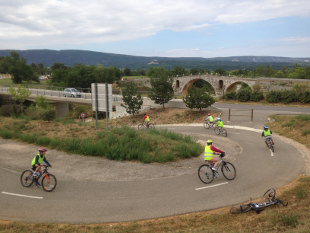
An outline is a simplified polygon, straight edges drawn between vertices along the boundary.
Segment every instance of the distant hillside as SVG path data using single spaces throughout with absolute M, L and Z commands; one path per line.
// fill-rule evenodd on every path
M 58 51 L 54 50 L 15 50 L 22 57 L 26 58 L 28 64 L 35 63 L 35 64 L 42 63 L 46 66 L 49 67 L 56 63 L 62 63 L 68 66 L 72 66 L 76 64 L 95 65 L 101 64 L 106 67 L 111 66 L 115 66 L 121 68 L 129 68 L 133 70 L 140 69 L 147 69 L 154 66 L 163 67 L 170 70 L 176 66 L 181 66 L 188 69 L 193 68 L 200 68 L 214 70 L 218 68 L 221 68 L 225 70 L 239 69 L 243 69 L 245 68 L 249 70 L 253 69 L 260 65 L 265 65 L 270 64 L 273 69 L 279 69 L 283 66 L 293 67 L 296 63 L 302 66 L 309 66 L 310 58 L 294 58 L 284 57 L 262 56 L 244 56 L 222 57 L 211 58 L 183 57 L 178 58 L 158 57 L 152 57 L 134 56 L 108 53 L 79 50 L 62 50 Z M 0 56 L 10 56 L 10 50 L 0 50 Z

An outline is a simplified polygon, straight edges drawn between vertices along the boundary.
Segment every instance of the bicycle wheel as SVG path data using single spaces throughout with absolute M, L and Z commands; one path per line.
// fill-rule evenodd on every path
M 156 126 L 152 123 L 150 123 L 148 128 L 150 129 L 154 129 L 155 127 Z
M 221 170 L 225 178 L 229 180 L 233 180 L 236 176 L 236 170 L 233 164 L 232 164 L 228 162 L 223 162 L 223 164 L 221 168 Z
M 56 177 L 53 175 L 49 173 L 47 173 L 47 175 L 46 173 L 42 179 L 42 183 L 41 181 L 42 188 L 46 191 L 49 192 L 53 191 L 56 187 L 57 183 Z
M 273 146 L 271 141 L 269 141 L 269 147 L 272 152 L 274 152 L 274 146 Z
M 262 197 L 260 202 L 270 202 L 275 200 L 276 191 L 272 188 L 268 190 L 267 190 Z
M 250 204 L 246 204 L 248 205 L 243 205 L 235 206 L 230 209 L 230 212 L 233 214 L 238 214 L 247 212 L 251 210 L 252 209 Z
M 207 184 L 212 182 L 214 178 L 213 172 L 210 166 L 205 164 L 203 165 L 201 165 L 198 170 L 198 174 L 199 178 L 203 183 Z
M 140 130 L 144 129 L 144 124 L 139 124 L 138 127 L 139 131 Z
M 25 187 L 30 187 L 33 183 L 34 181 L 33 176 L 33 172 L 30 170 L 26 170 L 21 174 L 20 179 L 21 184 Z
M 203 125 L 205 129 L 209 129 L 210 127 L 210 126 L 208 122 L 204 122 Z
M 218 135 L 220 134 L 220 132 L 219 128 L 214 128 L 215 133 Z
M 224 129 L 222 129 L 222 135 L 225 137 L 227 137 L 227 131 Z

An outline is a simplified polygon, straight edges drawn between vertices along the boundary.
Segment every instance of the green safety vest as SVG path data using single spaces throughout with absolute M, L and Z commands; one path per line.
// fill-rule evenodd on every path
M 210 115 L 209 117 L 209 121 L 212 122 L 214 121 L 213 117 Z
M 150 120 L 149 116 L 147 116 L 145 120 L 147 122 L 151 121 Z
M 218 121 L 216 125 L 217 126 L 224 128 L 223 127 L 223 121 Z
M 214 154 L 212 150 L 211 149 L 211 144 L 209 147 L 208 145 L 205 147 L 204 160 L 211 160 L 213 158 Z
M 264 136 L 266 137 L 271 135 L 271 133 L 269 129 L 266 131 L 264 129 Z
M 38 162 L 40 165 L 43 161 L 45 156 L 44 155 L 42 159 L 39 153 L 38 155 L 39 157 Z M 36 161 L 35 163 L 36 157 L 37 156 L 35 156 L 32 162 L 32 166 L 35 165 Z

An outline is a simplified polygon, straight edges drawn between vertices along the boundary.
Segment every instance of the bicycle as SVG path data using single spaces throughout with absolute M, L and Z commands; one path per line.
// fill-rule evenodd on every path
M 227 133 L 226 129 L 218 127 L 215 127 L 214 130 L 217 135 L 220 135 L 221 134 L 225 137 L 227 137 Z
M 226 155 L 224 154 L 220 154 L 220 161 L 217 167 L 216 166 L 217 170 L 212 170 L 212 167 L 214 163 L 210 163 L 201 165 L 198 169 L 198 176 L 201 181 L 206 184 L 208 184 L 212 182 L 215 176 L 217 178 L 219 177 L 219 173 L 218 171 L 221 166 L 221 171 L 223 175 L 227 180 L 231 180 L 235 179 L 236 175 L 236 170 L 233 164 L 229 162 L 224 161 L 223 158 Z
M 274 152 L 274 145 L 272 140 L 271 137 L 268 137 L 267 140 L 267 144 L 269 149 L 273 152 Z
M 42 180 L 41 181 L 41 185 L 44 191 L 50 192 L 54 190 L 56 188 L 57 182 L 56 177 L 50 173 L 48 171 L 48 167 L 50 166 L 44 165 L 44 168 L 42 172 L 41 170 L 39 176 L 33 176 L 33 170 L 26 170 L 21 174 L 20 179 L 21 184 L 25 187 L 30 187 L 33 183 L 37 183 L 42 176 L 43 176 Z
M 203 126 L 205 129 L 214 128 L 215 127 L 215 123 L 214 122 L 210 122 L 206 120 L 205 121 L 203 124 Z
M 148 126 L 149 127 L 147 127 L 145 122 L 144 122 L 140 124 L 139 123 L 138 128 L 139 130 L 148 129 L 154 129 L 155 127 L 155 126 L 153 123 L 149 123 Z
M 262 197 L 259 203 L 253 203 L 251 197 L 250 199 L 250 203 L 242 205 L 235 206 L 230 209 L 230 211 L 232 214 L 236 214 L 248 212 L 252 210 L 253 210 L 258 214 L 266 208 L 272 205 L 282 204 L 283 206 L 287 206 L 288 204 L 288 202 L 284 203 L 284 202 L 280 200 L 275 197 L 276 193 L 276 191 L 272 188 L 266 191 Z

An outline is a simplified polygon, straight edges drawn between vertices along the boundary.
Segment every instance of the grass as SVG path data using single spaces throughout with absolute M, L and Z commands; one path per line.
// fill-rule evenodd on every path
M 310 176 L 300 176 L 298 179 L 277 191 L 277 197 L 282 200 L 290 202 L 288 206 L 284 207 L 280 205 L 267 208 L 259 214 L 251 212 L 245 214 L 233 215 L 229 213 L 230 207 L 223 208 L 211 211 L 204 211 L 163 218 L 129 222 L 94 224 L 88 225 L 60 224 L 42 224 L 26 223 L 10 221 L 0 221 L 0 232 L 104 232 L 114 233 L 119 232 L 202 232 L 243 232 L 309 232 L 310 226 L 310 200 L 309 196 L 310 186 Z M 268 124 L 274 132 L 283 135 L 301 143 L 310 148 L 310 141 L 309 134 L 303 136 L 303 131 L 310 128 L 310 121 L 309 116 L 305 115 L 293 116 L 283 116 L 275 115 L 271 117 L 276 121 Z M 125 135 L 124 142 L 135 137 L 135 132 L 120 129 L 116 129 L 114 133 L 120 137 Z M 97 131 L 95 137 L 99 139 L 114 140 L 106 131 Z M 169 132 L 162 132 L 165 136 L 165 140 L 175 140 L 178 136 L 170 134 Z M 24 129 L 23 125 L 32 123 L 24 121 L 15 124 L 14 127 Z M 158 137 L 158 131 L 145 131 L 142 133 L 149 133 L 147 136 Z M 8 132 L 9 127 L 8 122 L 4 122 L 3 127 L 0 132 Z M 51 123 L 53 127 L 65 127 L 59 120 L 57 123 Z M 187 137 L 178 138 L 183 142 L 189 140 Z M 72 141 L 72 148 L 76 145 L 77 141 Z M 292 120 L 296 122 L 294 126 L 289 124 Z M 149 142 L 145 141 L 143 146 L 147 146 Z M 59 144 L 59 142 L 53 142 L 54 138 L 51 143 Z M 76 123 L 75 127 L 82 127 Z M 289 126 L 283 127 L 286 123 Z M 3 122 L 6 118 L 0 120 Z

